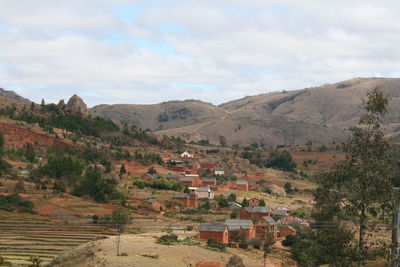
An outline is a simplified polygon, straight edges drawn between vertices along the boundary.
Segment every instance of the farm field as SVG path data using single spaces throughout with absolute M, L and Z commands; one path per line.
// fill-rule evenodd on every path
M 89 219 L 77 219 L 75 218 L 66 220 L 60 219 L 46 218 L 34 215 L 25 215 L 0 212 L 0 255 L 7 261 L 13 264 L 23 266 L 29 264 L 30 257 L 40 257 L 43 265 L 50 263 L 56 256 L 72 248 L 99 238 L 103 238 L 114 233 L 106 227 L 92 224 Z

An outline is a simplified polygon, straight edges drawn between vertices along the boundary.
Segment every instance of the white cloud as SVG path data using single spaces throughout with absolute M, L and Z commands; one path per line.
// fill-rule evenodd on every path
M 247 95 L 285 89 L 295 89 L 362 76 L 397 76 L 400 63 L 400 54 L 398 47 L 400 40 L 400 4 L 396 1 L 345 1 L 295 0 L 272 1 L 259 0 L 247 1 L 195 0 L 145 1 L 113 0 L 87 1 L 81 0 L 59 1 L 0 0 L 0 86 L 12 89 L 35 101 L 45 98 L 50 101 L 66 98 L 75 93 L 82 94 L 90 105 L 102 103 L 152 103 L 175 99 L 195 98 L 215 103 L 219 103 Z M 189 84 L 206 84 L 214 86 L 206 89 Z

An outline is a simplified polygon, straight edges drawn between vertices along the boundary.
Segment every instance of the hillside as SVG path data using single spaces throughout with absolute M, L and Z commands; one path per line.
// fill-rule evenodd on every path
M 17 94 L 13 91 L 3 90 L 5 89 L 0 88 L 0 96 L 3 97 L 10 99 L 16 100 L 24 102 L 30 102 L 30 100 L 23 97 Z
M 222 117 L 226 114 L 225 110 L 208 103 L 194 100 L 188 100 L 184 101 L 174 101 L 164 102 L 159 104 L 149 105 L 118 104 L 116 105 L 102 105 L 96 106 L 89 110 L 92 116 L 100 116 L 109 119 L 126 122 L 137 126 L 143 129 L 149 129 L 153 131 L 176 128 L 210 121 L 218 119 Z
M 187 140 L 196 140 L 207 139 L 214 143 L 218 143 L 220 136 L 225 136 L 229 144 L 238 144 L 247 145 L 255 142 L 269 146 L 274 146 L 280 144 L 303 144 L 309 140 L 316 144 L 328 144 L 345 140 L 348 134 L 347 129 L 356 125 L 360 114 L 362 101 L 368 91 L 377 86 L 384 88 L 391 97 L 390 112 L 385 118 L 386 132 L 390 134 L 396 133 L 400 120 L 400 112 L 398 108 L 400 103 L 400 79 L 384 78 L 358 78 L 333 84 L 299 90 L 270 93 L 247 97 L 216 106 L 198 101 L 175 101 L 152 105 L 102 105 L 94 107 L 89 111 L 93 115 L 135 124 L 143 128 L 148 128 L 161 134 L 178 136 Z

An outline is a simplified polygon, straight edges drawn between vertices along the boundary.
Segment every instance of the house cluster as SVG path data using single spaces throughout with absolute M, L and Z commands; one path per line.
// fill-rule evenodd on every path
M 170 169 L 179 174 L 175 174 L 161 175 L 171 181 L 179 181 L 184 188 L 188 188 L 190 192 L 182 194 L 177 194 L 172 196 L 172 200 L 181 202 L 184 208 L 196 208 L 199 206 L 198 199 L 214 199 L 215 193 L 217 191 L 223 191 L 238 190 L 249 191 L 249 185 L 247 180 L 239 180 L 233 181 L 229 180 L 218 185 L 216 175 L 228 175 L 233 174 L 231 170 L 216 167 L 215 161 L 201 161 L 199 162 L 194 160 L 194 155 L 187 152 L 182 153 L 180 158 L 176 158 L 170 159 L 171 164 Z M 152 182 L 156 179 L 160 178 L 161 174 L 153 174 L 147 173 L 141 178 L 147 182 Z M 161 211 L 158 208 L 154 210 Z
M 290 216 L 290 210 L 283 208 L 272 209 L 272 208 L 264 206 L 258 206 L 261 200 L 254 198 L 249 200 L 250 206 L 240 208 L 239 214 L 239 218 L 226 220 L 224 224 L 201 224 L 199 230 L 199 236 L 201 240 L 206 240 L 213 238 L 219 242 L 224 243 L 237 242 L 238 236 L 245 241 L 255 238 L 263 237 L 267 233 L 271 233 L 275 239 L 284 238 L 290 234 L 295 235 L 296 233 L 295 227 L 308 227 L 309 225 L 305 220 L 296 217 Z

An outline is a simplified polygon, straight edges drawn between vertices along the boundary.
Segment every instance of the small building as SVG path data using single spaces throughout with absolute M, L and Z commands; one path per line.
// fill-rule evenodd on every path
M 202 178 L 201 181 L 201 186 L 216 186 L 217 184 L 217 179 L 215 178 Z
M 172 199 L 180 202 L 183 203 L 183 207 L 186 208 L 196 208 L 199 206 L 198 199 L 197 195 L 193 194 L 188 194 L 185 193 L 181 194 L 177 194 L 172 196 Z
M 234 183 L 230 180 L 229 180 L 225 182 L 220 185 L 218 185 L 218 191 L 229 191 L 233 189 L 234 185 Z
M 286 216 L 290 215 L 287 212 L 287 210 L 281 209 L 274 209 L 273 211 L 272 209 L 271 216 L 272 216 L 281 218 L 285 216 Z
M 269 216 L 271 215 L 271 211 L 272 211 L 270 207 L 260 206 L 247 206 L 249 207 L 245 207 L 240 210 L 239 217 L 241 219 L 249 219 L 253 220 L 257 219 L 261 219 L 262 217 Z
M 250 199 L 249 200 L 249 206 L 259 206 L 260 204 L 260 199 L 256 198 L 252 198 Z
M 265 233 L 272 233 L 274 237 L 274 239 L 277 239 L 278 237 L 278 224 L 272 217 L 266 216 L 264 217 L 262 217 L 255 225 L 256 231 L 256 235 L 257 237 L 261 237 L 264 236 Z
M 178 164 L 174 166 L 173 165 L 172 170 L 176 172 L 183 173 L 186 167 L 184 164 Z
M 236 234 L 243 234 L 243 236 L 245 240 L 249 240 L 255 237 L 255 231 L 253 223 L 251 220 L 250 220 L 229 219 L 225 221 L 225 223 L 228 228 L 229 236 L 229 240 L 230 242 L 234 239 Z
M 194 161 L 190 162 L 186 165 L 186 166 L 185 170 L 184 170 L 186 174 L 197 174 L 198 170 L 198 169 L 200 166 L 201 165 L 197 162 Z
M 200 185 L 200 179 L 199 175 L 195 174 L 187 174 L 182 178 L 180 179 L 180 183 L 181 182 L 183 186 L 194 187 L 196 187 Z
M 168 180 L 174 181 L 178 180 L 179 176 L 174 174 L 169 174 L 165 176 Z
M 164 201 L 163 200 L 155 199 L 149 199 L 145 201 L 147 208 L 152 210 L 159 211 L 161 212 L 166 210 L 166 206 Z
M 148 173 L 143 176 L 143 180 L 149 183 L 153 182 L 156 179 L 160 177 L 160 175 L 158 174 L 152 174 Z
M 216 168 L 214 171 L 214 174 L 217 175 L 225 175 L 225 169 L 220 168 Z
M 248 182 L 247 180 L 237 180 L 236 183 L 236 189 L 240 191 L 249 191 L 249 187 Z
M 286 238 L 289 234 L 292 235 L 296 235 L 296 231 L 293 227 L 289 226 L 286 226 L 282 228 L 280 232 L 280 237 L 282 238 Z
M 189 152 L 186 151 L 181 154 L 181 158 L 194 158 L 194 155 L 189 153 Z
M 206 241 L 211 238 L 213 238 L 218 242 L 226 244 L 229 242 L 229 235 L 228 228 L 226 225 L 222 224 L 201 224 L 199 230 L 199 238 Z
M 197 195 L 199 199 L 214 199 L 214 191 L 213 193 L 210 187 L 195 187 L 197 188 L 193 189 L 193 193 Z
M 309 227 L 309 223 L 305 220 L 297 217 L 289 216 L 285 216 L 278 220 L 278 224 L 282 226 L 298 226 Z
M 204 169 L 213 170 L 214 170 L 216 166 L 215 167 L 215 162 L 209 161 L 204 161 L 200 163 L 200 168 Z

